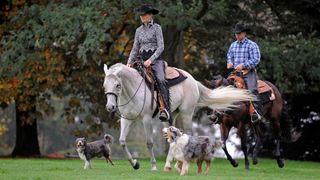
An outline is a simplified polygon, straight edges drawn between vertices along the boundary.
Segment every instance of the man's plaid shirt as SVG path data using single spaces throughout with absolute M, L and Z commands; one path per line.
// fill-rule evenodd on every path
M 257 44 L 247 38 L 245 38 L 245 39 L 239 42 L 240 41 L 236 41 L 232 43 L 228 51 L 227 56 L 227 62 L 231 64 L 235 67 L 240 64 L 242 63 L 246 69 L 252 69 L 256 67 L 260 61 L 260 57 L 261 57 L 259 48 Z

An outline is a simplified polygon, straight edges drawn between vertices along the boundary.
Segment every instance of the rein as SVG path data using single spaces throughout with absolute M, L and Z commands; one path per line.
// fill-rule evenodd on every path
M 146 84 L 145 82 L 144 95 L 143 105 L 140 111 L 137 116 L 134 118 L 127 118 L 123 116 L 122 115 L 120 112 L 119 107 L 125 106 L 125 105 L 129 104 L 136 95 L 141 86 L 143 81 L 145 77 L 144 75 L 136 91 L 135 92 L 126 103 L 119 105 L 118 104 L 118 96 L 117 94 L 113 92 L 109 92 L 105 93 L 106 96 L 111 95 L 115 96 L 117 104 L 116 107 L 117 107 L 117 111 L 115 113 L 121 118 L 123 118 L 129 120 L 133 120 L 137 119 L 138 116 L 139 117 L 143 110 L 145 105 L 146 93 Z

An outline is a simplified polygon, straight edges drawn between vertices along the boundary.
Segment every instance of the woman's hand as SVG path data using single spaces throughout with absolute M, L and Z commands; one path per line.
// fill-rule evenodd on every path
M 144 64 L 145 67 L 149 67 L 150 66 L 152 62 L 151 59 L 149 59 L 145 61 Z

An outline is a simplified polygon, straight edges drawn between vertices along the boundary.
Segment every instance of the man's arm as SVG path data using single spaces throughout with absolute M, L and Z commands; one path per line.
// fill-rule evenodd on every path
M 229 48 L 227 55 L 227 69 L 229 69 L 233 68 L 234 55 L 233 50 L 233 44 L 231 44 L 231 46 Z
M 249 57 L 248 62 L 247 60 L 244 64 L 244 67 L 250 69 L 254 68 L 259 64 L 260 60 L 261 57 L 259 48 L 257 44 L 255 43 L 250 47 L 249 52 Z

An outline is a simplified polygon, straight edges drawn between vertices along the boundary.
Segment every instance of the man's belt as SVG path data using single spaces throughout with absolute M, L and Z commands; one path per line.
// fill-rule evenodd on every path
M 243 74 L 241 75 L 246 75 L 247 74 L 251 71 L 255 71 L 255 69 L 243 69 L 238 71 L 237 69 L 236 72 Z

